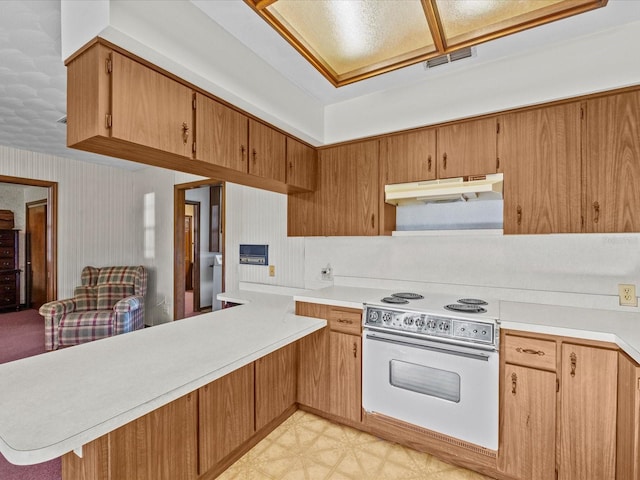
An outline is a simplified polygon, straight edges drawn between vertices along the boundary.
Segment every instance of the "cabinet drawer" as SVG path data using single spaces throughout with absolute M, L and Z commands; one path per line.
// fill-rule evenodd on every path
M 523 337 L 509 335 L 505 335 L 504 344 L 505 361 L 508 363 L 518 364 L 552 371 L 556 371 L 556 344 L 554 341 Z
M 331 330 L 358 335 L 362 334 L 361 333 L 362 311 L 346 309 L 345 310 L 332 308 L 329 312 L 328 324 Z
M 16 246 L 14 240 L 15 236 L 12 232 L 11 234 L 7 233 L 0 233 L 0 247 L 12 247 Z
M 13 306 L 17 304 L 17 298 L 15 294 L 15 291 L 13 294 L 3 293 L 5 292 L 0 292 L 0 307 L 9 306 Z
M 0 246 L 0 258 L 13 258 L 15 253 L 15 252 L 14 248 L 8 247 L 4 247 Z
M 12 284 L 15 285 L 16 279 L 16 273 L 2 273 L 4 274 L 0 274 L 0 285 L 8 284 Z
M 8 259 L 4 258 L 0 258 L 0 270 L 3 270 L 14 269 L 15 267 L 13 258 Z
M 0 284 L 0 295 L 3 296 L 11 296 L 15 295 L 16 291 L 16 287 L 15 283 L 11 284 L 3 284 L 5 285 Z

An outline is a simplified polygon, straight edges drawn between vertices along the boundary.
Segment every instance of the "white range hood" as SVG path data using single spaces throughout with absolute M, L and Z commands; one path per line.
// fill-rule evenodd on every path
M 466 181 L 461 177 L 456 178 L 388 185 L 385 186 L 385 202 L 397 206 L 438 202 L 443 202 L 477 200 L 493 200 L 502 199 L 503 183 L 503 173 L 472 177 Z

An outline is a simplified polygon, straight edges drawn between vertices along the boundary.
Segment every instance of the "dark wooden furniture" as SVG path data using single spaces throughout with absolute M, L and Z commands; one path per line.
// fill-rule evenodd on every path
M 17 310 L 20 306 L 20 273 L 18 259 L 18 248 L 19 230 L 0 230 L 0 309 L 14 308 Z

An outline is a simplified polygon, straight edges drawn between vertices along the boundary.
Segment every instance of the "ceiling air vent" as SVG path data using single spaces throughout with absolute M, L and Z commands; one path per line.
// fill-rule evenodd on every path
M 474 52 L 471 47 L 467 47 L 453 52 L 452 53 L 436 57 L 428 60 L 424 62 L 425 68 L 431 68 L 467 58 L 474 56 Z

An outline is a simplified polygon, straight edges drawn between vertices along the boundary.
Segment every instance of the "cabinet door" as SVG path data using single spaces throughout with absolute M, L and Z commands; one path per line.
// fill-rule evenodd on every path
M 111 478 L 116 479 L 157 480 L 189 480 L 198 477 L 197 452 L 198 438 L 198 401 L 195 393 L 191 393 L 172 402 L 152 412 L 109 433 L 109 453 Z
M 214 100 L 196 92 L 196 159 L 246 173 L 248 172 L 247 160 L 248 156 L 248 117 Z
M 521 480 L 548 480 L 555 477 L 556 430 L 556 377 L 555 373 L 524 367 L 506 364 L 503 373 L 502 383 L 501 434 L 498 463 L 500 470 L 513 478 Z
M 640 218 L 638 214 L 640 207 L 640 125 L 640 91 L 621 94 L 588 100 L 587 107 L 586 157 L 584 163 L 585 185 L 585 201 L 584 206 L 585 232 L 640 232 Z
M 498 151 L 504 174 L 504 232 L 526 234 L 581 232 L 581 110 L 579 102 L 506 115 L 500 119 L 501 126 L 498 143 Z
M 341 333 L 331 331 L 330 336 L 330 358 L 329 362 L 330 394 L 329 412 L 334 415 L 339 416 L 354 422 L 361 422 L 361 336 Z
M 287 161 L 286 180 L 287 185 L 303 190 L 311 191 L 315 190 L 317 173 L 317 153 L 315 149 L 289 137 L 286 137 L 286 157 Z
M 192 157 L 193 120 L 192 93 L 191 89 L 120 54 L 112 52 L 112 73 L 111 108 L 112 120 L 111 137 L 187 157 Z
M 261 429 L 279 416 L 296 403 L 297 353 L 297 344 L 295 343 L 284 347 L 266 356 L 259 359 L 255 362 L 255 413 L 256 431 Z
M 559 480 L 582 480 L 587 479 L 614 480 L 616 465 L 616 421 L 617 399 L 617 365 L 618 359 L 616 351 L 570 344 L 562 344 L 560 435 Z
M 329 411 L 329 389 L 330 385 L 329 374 L 329 328 L 324 328 L 307 336 L 298 341 L 299 357 L 297 396 L 298 403 L 323 411 Z M 299 315 L 308 315 L 299 313 Z
M 249 164 L 249 173 L 255 175 L 275 180 L 284 183 L 286 180 L 285 163 L 286 157 L 286 137 L 281 133 L 274 129 L 254 120 L 250 119 L 249 124 L 250 153 Z
M 254 434 L 254 364 L 251 363 L 199 389 L 199 427 L 198 431 L 199 441 L 199 473 L 203 474 L 212 468 L 221 460 L 238 447 Z
M 329 148 L 320 152 L 320 200 L 323 235 L 341 235 L 354 236 L 378 234 L 379 222 L 378 213 L 379 175 L 378 140 L 370 141 Z
M 497 118 L 487 118 L 455 124 L 438 128 L 437 133 L 438 160 L 437 171 L 438 178 L 446 178 L 473 175 L 483 175 L 497 172 Z
M 380 163 L 384 178 L 383 184 L 392 184 L 432 180 L 436 178 L 436 129 L 430 129 L 386 137 L 380 140 Z
M 617 463 L 616 480 L 640 480 L 640 391 L 638 387 L 640 383 L 640 366 L 620 351 L 618 355 L 618 384 L 617 453 L 616 457 Z

